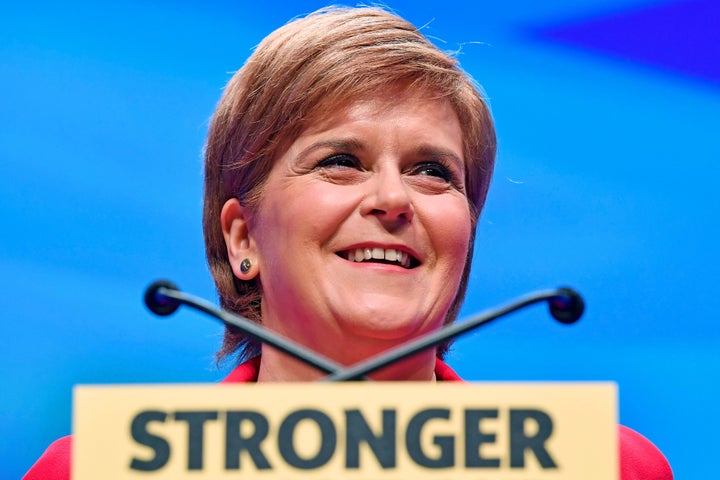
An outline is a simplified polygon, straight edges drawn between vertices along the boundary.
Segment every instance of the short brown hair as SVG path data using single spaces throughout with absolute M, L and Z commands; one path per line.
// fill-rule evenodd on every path
M 432 97 L 449 101 L 456 113 L 463 131 L 466 187 L 474 231 L 480 211 L 484 203 L 493 169 L 496 146 L 494 125 L 487 105 L 472 79 L 461 70 L 456 59 L 438 49 L 411 24 L 398 16 L 376 7 L 327 8 L 288 23 L 265 38 L 243 66 L 228 83 L 211 120 L 205 151 L 205 180 L 203 226 L 208 263 L 218 291 L 221 307 L 261 323 L 260 305 L 262 293 L 258 280 L 243 281 L 235 277 L 230 266 L 220 221 L 220 212 L 225 202 L 235 196 L 245 208 L 257 208 L 262 197 L 264 185 L 275 160 L 313 121 L 355 100 L 372 97 L 375 92 L 399 84 Z M 254 356 L 259 350 L 259 344 L 232 328 L 227 327 L 219 359 L 238 352 L 240 360 Z M 458 313 L 466 290 L 473 250 L 473 233 L 459 290 L 445 320 L 453 321 Z M 441 357 L 448 349 L 446 344 L 437 350 Z

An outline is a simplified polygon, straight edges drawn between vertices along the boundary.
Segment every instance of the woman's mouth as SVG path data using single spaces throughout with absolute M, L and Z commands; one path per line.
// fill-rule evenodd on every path
M 406 269 L 414 268 L 419 265 L 419 261 L 407 252 L 392 248 L 370 247 L 356 248 L 338 252 L 338 255 L 349 261 L 358 263 L 365 262 L 391 264 L 396 264 L 401 266 Z

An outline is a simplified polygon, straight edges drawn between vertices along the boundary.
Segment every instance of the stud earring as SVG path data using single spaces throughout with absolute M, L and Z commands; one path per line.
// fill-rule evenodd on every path
M 247 258 L 245 258 L 241 261 L 240 266 L 240 270 L 242 273 L 246 273 L 251 269 L 252 265 L 251 261 Z

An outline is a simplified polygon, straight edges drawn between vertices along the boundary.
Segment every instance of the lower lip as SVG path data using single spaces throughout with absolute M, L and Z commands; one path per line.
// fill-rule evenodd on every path
M 389 264 L 384 263 L 366 262 L 358 262 L 350 261 L 341 257 L 340 258 L 346 263 L 351 265 L 356 268 L 369 269 L 383 272 L 400 273 L 411 273 L 414 269 L 407 269 L 399 265 Z

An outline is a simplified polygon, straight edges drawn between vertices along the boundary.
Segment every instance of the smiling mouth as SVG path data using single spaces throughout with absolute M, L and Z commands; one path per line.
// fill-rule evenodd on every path
M 418 260 L 406 252 L 397 249 L 373 247 L 375 248 L 364 247 L 366 248 L 356 248 L 338 252 L 338 255 L 348 261 L 359 263 L 377 263 L 398 265 L 406 269 L 410 269 L 414 268 L 420 264 Z

